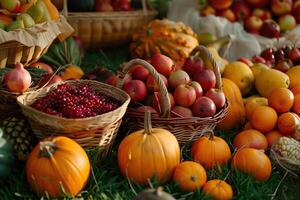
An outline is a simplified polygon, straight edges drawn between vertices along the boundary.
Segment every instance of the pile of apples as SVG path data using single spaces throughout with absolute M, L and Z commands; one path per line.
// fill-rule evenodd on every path
M 215 15 L 227 18 L 229 21 L 233 22 L 237 21 L 242 23 L 247 31 L 253 34 L 261 35 L 265 37 L 272 38 L 280 37 L 283 32 L 289 31 L 295 28 L 298 22 L 300 24 L 300 1 L 298 0 L 292 1 L 294 0 L 239 0 L 235 1 L 231 0 L 208 0 L 209 4 L 205 6 L 199 11 L 202 16 Z
M 85 0 L 68 0 L 68 7 L 69 11 L 74 12 L 95 12 L 93 11 L 100 12 L 105 12 L 124 11 L 132 11 L 135 6 L 136 1 L 126 0 L 88 0 L 86 3 Z
M 8 31 L 12 31 L 18 29 L 30 28 L 36 24 L 45 22 L 51 20 L 52 20 L 52 18 L 44 0 L 37 0 L 37 2 L 30 7 L 29 6 L 28 8 L 29 4 L 27 0 L 0 0 L 0 10 L 1 8 L 0 17 L 0 29 Z
M 178 69 L 171 58 L 161 54 L 156 54 L 152 57 L 151 62 L 152 66 L 156 69 L 168 90 L 168 93 L 171 105 L 171 117 L 213 117 L 219 110 L 223 108 L 226 102 L 226 98 L 222 90 L 216 88 L 216 77 L 213 70 L 205 68 L 203 60 L 199 57 L 190 56 L 186 60 L 182 68 Z M 159 95 L 160 89 L 153 77 L 146 68 L 140 65 L 136 65 L 130 72 L 124 80 L 123 90 L 127 92 L 130 96 L 133 104 L 138 105 L 137 110 L 142 111 L 149 109 L 154 113 L 161 113 L 163 109 L 161 103 L 162 99 L 159 99 Z

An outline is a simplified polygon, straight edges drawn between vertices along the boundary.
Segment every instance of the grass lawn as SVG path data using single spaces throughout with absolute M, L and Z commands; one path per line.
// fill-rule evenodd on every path
M 87 151 L 92 163 L 93 169 L 93 174 L 91 175 L 87 185 L 84 190 L 76 199 L 85 199 L 89 200 L 98 199 L 104 200 L 108 199 L 123 200 L 129 200 L 133 198 L 137 192 L 141 191 L 144 187 L 130 183 L 120 174 L 117 163 L 117 148 L 119 143 L 126 133 L 121 131 L 116 140 L 111 154 L 108 159 L 98 162 L 96 154 L 98 149 L 91 149 Z M 226 176 L 226 181 L 231 184 L 234 190 L 234 199 L 239 200 L 248 200 L 252 199 L 261 200 L 271 199 L 279 183 L 285 174 L 285 171 L 273 164 L 273 169 L 272 174 L 269 180 L 265 182 L 256 182 L 248 176 L 239 172 L 234 171 L 228 166 L 223 168 L 219 171 L 208 171 L 208 180 L 215 178 L 224 179 Z M 27 183 L 24 168 L 24 163 L 16 163 L 10 176 L 4 181 L 0 183 L 0 200 L 37 199 L 31 191 Z M 123 47 L 118 49 L 108 51 L 104 53 L 99 52 L 93 53 L 88 53 L 83 61 L 83 65 L 87 71 L 97 66 L 103 65 L 114 70 L 118 67 L 120 63 L 130 58 L 127 47 Z M 300 179 L 288 174 L 278 189 L 275 199 L 282 200 L 300 200 Z M 163 186 L 164 190 L 172 194 L 177 199 L 210 199 L 203 196 L 200 191 L 193 193 L 182 193 L 175 184 L 171 182 Z M 220 133 L 229 143 L 234 133 Z M 182 160 L 189 160 L 189 150 L 183 151 Z M 126 126 L 120 129 L 126 131 Z M 73 199 L 67 197 L 64 199 Z

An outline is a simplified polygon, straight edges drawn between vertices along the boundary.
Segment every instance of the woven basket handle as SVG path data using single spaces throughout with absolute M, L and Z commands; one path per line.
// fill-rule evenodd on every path
M 222 82 L 221 75 L 218 64 L 217 63 L 210 51 L 204 46 L 198 46 L 193 49 L 193 51 L 189 54 L 193 56 L 197 56 L 201 55 L 208 59 L 209 61 L 212 65 L 214 73 L 216 77 L 216 88 L 222 90 Z
M 123 88 L 124 80 L 125 75 L 129 72 L 128 71 L 137 65 L 141 65 L 145 67 L 154 78 L 155 81 L 158 85 L 160 89 L 159 93 L 159 97 L 160 101 L 159 101 L 162 111 L 162 117 L 168 117 L 170 116 L 170 112 L 171 106 L 167 88 L 166 87 L 164 83 L 159 74 L 152 65 L 145 61 L 141 59 L 132 59 L 132 60 L 128 62 L 123 64 L 121 67 L 121 71 L 118 72 L 118 78 L 117 87 L 121 89 Z
M 68 17 L 68 9 L 67 0 L 64 0 L 63 2 L 63 6 L 62 13 L 65 17 Z

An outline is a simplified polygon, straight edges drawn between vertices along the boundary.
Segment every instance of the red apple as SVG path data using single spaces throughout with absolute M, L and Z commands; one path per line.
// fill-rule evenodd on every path
M 216 84 L 216 77 L 213 71 L 209 69 L 206 69 L 201 72 L 196 73 L 193 77 L 193 80 L 199 82 L 204 92 L 208 91 L 210 88 L 214 88 Z
M 109 0 L 96 0 L 95 3 L 95 10 L 98 12 L 110 12 L 114 11 L 112 4 L 111 6 L 111 1 Z
M 147 87 L 150 92 L 156 92 L 160 90 L 159 86 L 156 82 L 152 75 L 149 75 L 146 81 L 146 83 Z M 159 75 L 163 81 L 166 87 L 168 88 L 168 81 L 167 79 L 164 75 L 160 74 Z
M 275 15 L 279 16 L 290 13 L 292 10 L 293 4 L 293 0 L 271 0 L 271 9 L 272 11 Z
M 117 86 L 117 83 L 118 79 L 116 75 L 112 75 L 108 77 L 105 82 L 106 83 L 113 86 Z
M 133 102 L 142 101 L 147 97 L 147 88 L 144 82 L 143 82 L 139 80 L 132 80 L 123 85 L 123 90 L 128 93 L 131 98 L 132 103 Z
M 203 96 L 198 98 L 197 98 L 195 102 L 192 106 L 192 111 L 194 116 L 203 118 L 206 117 L 211 117 L 215 115 L 216 111 L 216 107 L 214 103 L 210 98 Z
M 168 79 L 168 83 L 171 89 L 175 89 L 178 85 L 182 84 L 186 84 L 186 83 L 190 82 L 190 78 L 188 74 L 185 71 L 181 70 L 176 70 L 178 71 L 173 71 L 170 75 Z
M 236 16 L 234 12 L 230 9 L 228 8 L 229 9 L 219 10 L 217 11 L 216 15 L 222 17 L 223 17 L 230 21 L 231 22 L 235 22 L 236 20 Z
M 266 61 L 266 60 L 260 56 L 253 56 L 251 60 L 253 63 L 264 63 L 265 65 Z
M 299 22 L 300 24 L 300 1 L 296 1 L 293 6 L 293 8 L 292 13 L 295 18 L 298 24 Z
M 193 117 L 193 114 L 190 108 L 188 108 L 180 106 L 176 106 L 172 109 L 171 113 L 171 117 L 175 117 L 176 119 L 176 117 L 189 118 Z
M 112 5 L 114 9 L 114 10 L 121 11 L 131 11 L 132 9 L 131 5 L 130 0 L 114 0 L 112 3 Z
M 265 9 L 257 8 L 255 8 L 252 12 L 252 16 L 256 16 L 263 20 L 263 21 L 268 19 L 272 19 L 272 15 L 270 11 Z
M 169 77 L 169 76 L 174 69 L 175 66 L 173 60 L 170 58 L 164 55 L 158 53 L 154 55 L 151 60 L 151 63 L 153 66 L 157 71 L 158 72 L 167 77 Z
M 140 65 L 136 65 L 132 71 L 132 78 L 135 79 L 139 80 L 143 80 L 147 79 L 148 75 L 149 77 L 149 72 L 144 66 Z
M 228 8 L 232 5 L 233 1 L 234 0 L 209 0 L 210 5 L 216 9 L 219 10 L 227 9 Z
M 49 67 L 51 66 L 47 64 L 42 62 L 37 62 L 32 64 L 31 63 L 30 67 L 35 67 L 41 69 L 42 69 L 48 72 L 48 74 L 53 74 L 53 71 L 51 67 Z
M 219 89 L 213 88 L 212 88 L 206 92 L 205 95 L 206 97 L 210 98 L 214 102 L 217 109 L 221 109 L 225 104 L 226 102 L 226 98 L 224 92 Z
M 184 65 L 183 65 L 182 69 L 187 72 L 190 76 L 194 75 L 195 73 L 203 71 L 204 67 L 204 63 L 202 59 L 199 57 L 193 56 L 189 56 L 185 61 Z
M 263 57 L 265 59 L 266 63 L 270 63 L 271 65 L 275 63 L 275 59 L 274 50 L 271 48 L 267 48 L 261 52 L 261 57 Z
M 300 50 L 298 48 L 294 47 L 289 51 L 288 56 L 288 58 L 294 63 L 300 62 Z
M 42 77 L 39 82 L 38 84 L 39 88 L 48 86 L 54 83 L 62 82 L 63 81 L 61 77 L 59 75 L 47 74 L 43 76 Z
M 281 60 L 277 62 L 274 68 L 285 73 L 286 72 L 290 69 L 289 68 L 293 66 L 293 64 L 291 60 L 289 59 L 284 59 L 286 60 Z
M 189 85 L 195 89 L 196 94 L 196 98 L 197 98 L 203 95 L 203 90 L 201 86 L 198 82 L 194 81 L 192 81 L 189 83 L 187 84 Z
M 161 107 L 162 103 L 160 97 L 159 99 L 159 94 L 158 92 L 154 92 L 152 96 L 151 95 L 152 106 L 154 109 L 160 113 L 162 112 L 162 108 Z M 175 103 L 173 95 L 170 93 L 168 93 L 169 98 L 171 107 L 171 109 L 174 107 Z
M 233 12 L 234 12 L 236 16 L 238 21 L 243 21 L 251 15 L 251 8 L 249 4 L 247 2 L 243 1 L 235 1 L 232 6 L 231 8 Z
M 250 5 L 256 8 L 259 8 L 267 6 L 269 4 L 270 0 L 246 0 Z
M 200 13 L 201 16 L 205 16 L 214 15 L 216 14 L 216 10 L 211 6 L 207 5 L 208 6 L 203 6 L 205 7 L 201 8 Z
M 260 29 L 260 34 L 263 36 L 270 38 L 280 37 L 280 28 L 278 24 L 273 20 L 265 20 L 261 28 Z
M 256 16 L 251 16 L 245 20 L 245 24 L 244 25 L 246 30 L 250 32 L 258 32 L 262 26 L 263 25 L 263 21 L 258 17 Z
M 1 6 L 2 8 L 7 10 L 12 13 L 19 13 L 21 10 L 21 4 L 19 0 L 2 0 L 1 2 L 0 0 Z
M 240 57 L 237 61 L 243 62 L 244 63 L 250 67 L 253 66 L 253 62 L 249 59 L 244 57 Z
M 287 31 L 293 30 L 296 26 L 297 24 L 296 20 L 294 16 L 290 14 L 287 14 L 282 16 L 278 19 L 278 23 L 280 27 L 280 31 L 284 32 Z
M 276 51 L 274 53 L 275 58 L 275 62 L 277 62 L 285 59 L 285 53 L 283 49 L 281 48 Z
M 188 107 L 190 106 L 195 102 L 196 98 L 196 93 L 195 89 L 187 84 L 182 84 L 177 86 L 174 92 L 174 99 L 176 104 L 181 106 Z

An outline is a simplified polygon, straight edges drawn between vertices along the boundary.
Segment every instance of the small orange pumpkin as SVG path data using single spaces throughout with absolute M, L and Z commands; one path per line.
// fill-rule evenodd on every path
M 202 188 L 205 183 L 206 183 L 207 177 L 205 169 L 199 164 L 195 162 L 191 161 L 186 161 L 181 163 L 175 168 L 175 170 L 173 176 L 173 181 L 179 184 L 180 189 L 184 191 L 189 191 L 194 192 L 198 189 Z
M 201 137 L 193 143 L 191 150 L 191 155 L 194 161 L 195 161 L 199 163 L 205 167 L 205 168 L 210 169 L 220 164 L 226 164 L 228 160 L 229 160 L 231 156 L 231 152 L 229 146 L 224 139 L 221 138 L 213 135 L 215 134 L 211 131 L 210 131 L 208 136 L 203 136 Z
M 251 176 L 255 179 L 259 181 L 265 181 L 270 177 L 272 169 L 270 160 L 266 154 L 261 150 L 259 150 L 252 148 L 245 148 L 237 151 L 232 160 L 232 164 L 234 168 L 243 172 Z
M 239 148 L 248 147 L 257 149 L 261 149 L 266 150 L 268 146 L 268 143 L 266 137 L 260 132 L 254 129 L 249 129 L 241 132 L 236 135 L 233 141 L 233 144 L 235 148 Z
M 153 178 L 159 183 L 165 183 L 170 179 L 175 168 L 180 162 L 180 148 L 178 142 L 176 138 L 173 134 L 166 130 L 161 128 L 152 128 L 151 121 L 150 111 L 149 110 L 145 112 L 144 129 L 132 133 L 123 139 L 118 149 L 118 160 L 119 168 L 123 175 L 128 178 L 134 182 L 141 184 L 147 184 L 149 179 Z
M 73 140 L 66 137 L 56 137 L 47 139 L 37 144 L 29 156 L 26 165 L 26 169 L 27 179 L 33 191 L 42 196 L 47 192 L 51 198 L 56 198 L 64 196 L 64 192 L 74 196 L 78 194 L 84 187 L 88 179 L 90 172 L 90 164 L 88 156 L 81 146 Z
M 216 179 L 212 180 L 211 180 L 206 183 L 203 188 L 203 193 L 208 196 L 212 197 L 213 200 L 227 200 L 232 199 L 233 195 L 233 191 L 231 185 L 230 185 L 224 181 Z

